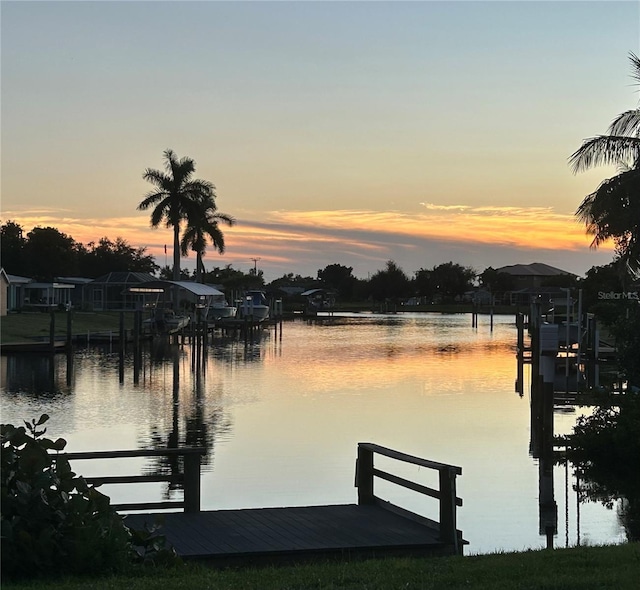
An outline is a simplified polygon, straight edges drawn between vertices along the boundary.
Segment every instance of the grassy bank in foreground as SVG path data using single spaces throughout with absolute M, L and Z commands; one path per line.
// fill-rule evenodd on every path
M 346 563 L 331 563 L 254 569 L 216 570 L 193 564 L 171 570 L 137 570 L 129 575 L 98 578 L 70 578 L 53 582 L 40 580 L 17 584 L 3 581 L 3 588 L 38 590 L 116 590 L 120 589 L 133 590 L 241 590 L 253 589 L 260 590 L 388 590 L 393 589 L 420 590 L 462 588 L 474 590 L 549 589 L 594 589 L 637 590 L 640 582 L 640 543 L 615 546 L 573 548 L 550 551 L 546 550 L 464 557 L 413 559 L 385 559 Z

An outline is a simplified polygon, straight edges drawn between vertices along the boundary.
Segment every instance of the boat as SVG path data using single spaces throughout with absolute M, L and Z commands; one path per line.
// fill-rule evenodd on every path
M 237 317 L 244 320 L 246 319 L 255 322 L 261 322 L 269 318 L 270 309 L 264 292 L 259 290 L 249 290 L 246 293 L 244 298 L 238 301 Z
M 316 316 L 319 311 L 331 311 L 335 303 L 335 297 L 333 293 L 320 288 L 315 288 L 301 292 L 300 296 L 306 298 L 306 304 L 304 314 L 308 316 Z
M 223 295 L 213 299 L 208 308 L 207 319 L 210 321 L 218 321 L 236 317 L 237 312 L 237 307 L 229 305 Z
M 155 310 L 153 317 L 147 319 L 143 321 L 143 327 L 148 331 L 160 334 L 173 334 L 180 331 L 188 325 L 191 317 L 183 315 L 176 315 L 174 311 L 170 309 L 163 309 L 159 308 Z

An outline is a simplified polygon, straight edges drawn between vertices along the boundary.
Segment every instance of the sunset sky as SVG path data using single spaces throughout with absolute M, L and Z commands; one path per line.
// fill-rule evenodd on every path
M 566 161 L 586 138 L 605 132 L 614 115 L 638 105 L 638 89 L 632 85 L 628 53 L 640 51 L 640 2 L 455 2 L 215 2 L 101 2 L 15 2 L 1 1 L 2 222 L 13 219 L 28 231 L 36 225 L 56 227 L 82 243 L 119 236 L 157 256 L 158 264 L 165 265 L 164 244 L 171 250 L 171 229 L 149 227 L 149 213 L 135 210 L 151 186 L 141 178 L 145 168 L 162 168 L 165 148 L 196 160 L 196 177 L 215 183 L 219 210 L 237 218 L 237 227 L 224 229 L 228 251 L 222 256 L 210 249 L 204 259 L 206 268 L 228 265 L 246 271 L 256 262 L 268 281 L 289 272 L 312 276 L 330 263 L 352 266 L 354 275 L 365 279 L 392 259 L 408 273 L 452 261 L 481 270 L 509 264 L 543 262 L 578 274 L 612 259 L 612 249 L 589 250 L 590 239 L 572 215 L 582 199 L 616 170 L 601 168 L 575 176 Z M 193 267 L 193 255 L 182 264 Z

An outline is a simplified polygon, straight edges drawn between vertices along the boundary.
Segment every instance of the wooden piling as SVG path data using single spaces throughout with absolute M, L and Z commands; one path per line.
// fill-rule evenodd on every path
M 72 348 L 72 312 L 70 309 L 67 311 L 66 334 L 66 347 L 69 352 Z
M 51 310 L 50 314 L 49 337 L 49 344 L 52 351 L 54 350 L 55 344 L 55 312 Z
M 373 471 L 374 473 L 373 451 L 363 445 L 359 445 L 357 451 L 356 474 L 356 486 L 358 490 L 358 505 L 375 504 L 375 499 L 373 491 Z

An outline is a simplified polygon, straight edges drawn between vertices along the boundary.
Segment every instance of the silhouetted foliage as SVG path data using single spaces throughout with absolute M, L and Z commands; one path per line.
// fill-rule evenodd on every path
M 600 304 L 604 301 L 599 294 L 601 293 L 618 292 L 626 291 L 630 286 L 631 276 L 624 262 L 618 258 L 609 264 L 600 266 L 594 266 L 586 272 L 585 278 L 579 281 L 579 286 L 583 292 L 583 309 L 590 312 L 593 305 Z
M 86 251 L 80 255 L 80 270 L 81 276 L 92 278 L 98 277 L 111 272 L 125 271 L 136 272 L 145 272 L 153 275 L 159 268 L 155 261 L 153 256 L 145 254 L 146 248 L 135 248 L 122 238 L 118 236 L 114 242 L 104 236 L 96 243 L 91 241 L 87 246 Z
M 624 262 L 636 275 L 640 274 L 640 108 L 636 107 L 617 116 L 610 125 L 606 134 L 584 140 L 583 145 L 570 156 L 569 163 L 575 173 L 580 172 L 602 165 L 615 165 L 619 174 L 602 182 L 594 192 L 586 196 L 576 211 L 576 217 L 585 223 L 587 234 L 593 236 L 592 247 L 596 248 L 608 240 L 612 240 L 615 244 L 616 252 Z M 633 76 L 636 82 L 640 84 L 640 58 L 633 53 L 629 53 Z
M 23 228 L 15 222 L 9 220 L 0 226 L 0 247 L 1 265 L 9 274 L 18 274 L 24 267 L 24 250 L 26 239 L 23 235 Z
M 369 281 L 369 292 L 374 301 L 397 301 L 403 298 L 409 297 L 411 293 L 411 283 L 404 271 L 393 261 L 391 260 L 386 263 L 386 268 L 375 273 Z
M 43 281 L 53 281 L 56 277 L 73 276 L 82 276 L 88 278 L 96 278 L 109 272 L 122 271 L 155 273 L 158 269 L 153 256 L 146 254 L 146 248 L 134 248 L 125 239 L 118 237 L 115 242 L 106 237 L 101 238 L 97 243 L 91 241 L 86 247 L 69 236 L 52 227 L 35 227 L 23 237 L 24 231 L 20 225 L 9 220 L 0 227 L 2 239 L 2 265 L 7 273 L 34 278 Z
M 318 281 L 312 277 L 304 277 L 298 274 L 291 273 L 287 273 L 278 278 L 275 279 L 266 285 L 270 288 L 274 289 L 282 287 L 293 286 L 309 289 L 315 287 L 318 283 Z
M 616 340 L 616 349 L 617 361 L 622 373 L 622 376 L 632 385 L 640 389 L 640 305 L 637 301 L 634 301 L 623 304 L 623 309 L 611 326 L 611 331 Z
M 3 573 L 11 577 L 21 577 L 41 574 L 99 572 L 122 568 L 130 559 L 130 535 L 121 518 L 111 507 L 109 499 L 74 473 L 66 459 L 54 455 L 50 451 L 62 451 L 66 445 L 65 439 L 52 440 L 43 436 L 47 430 L 40 427 L 49 419 L 44 413 L 37 421 L 25 422 L 26 428 L 7 424 L 1 425 L 2 455 L 1 495 L 2 525 L 2 559 Z
M 628 394 L 616 400 L 617 406 L 598 407 L 591 416 L 583 416 L 578 419 L 572 433 L 563 439 L 567 444 L 567 459 L 577 468 L 581 482 L 580 491 L 584 499 L 598 501 L 611 507 L 615 499 L 625 499 L 623 520 L 629 539 L 636 541 L 640 539 L 640 468 L 640 395 Z
M 496 301 L 502 301 L 505 299 L 505 295 L 515 289 L 515 278 L 510 273 L 499 272 L 495 269 L 491 267 L 488 267 L 478 276 L 482 287 L 490 291 Z
M 51 281 L 57 276 L 79 276 L 79 259 L 85 248 L 69 236 L 52 227 L 35 227 L 27 235 L 24 251 L 25 269 L 25 275 L 44 281 Z
M 337 264 L 331 264 L 322 269 L 318 270 L 317 276 L 323 287 L 336 292 L 340 298 L 347 301 L 352 300 L 354 293 L 354 289 L 357 283 L 357 279 L 352 274 L 353 268 Z
M 180 255 L 190 248 L 198 254 L 197 273 L 201 272 L 201 258 L 204 252 L 208 235 L 217 251 L 224 252 L 224 237 L 217 224 L 220 220 L 231 225 L 235 222 L 229 215 L 217 213 L 215 187 L 211 182 L 192 178 L 195 171 L 195 161 L 188 157 L 179 158 L 170 148 L 163 152 L 165 163 L 165 172 L 149 168 L 144 171 L 143 178 L 154 186 L 137 207 L 140 211 L 152 208 L 150 222 L 152 227 L 158 227 L 162 222 L 173 230 L 173 280 L 180 280 Z M 180 235 L 182 223 L 186 223 L 186 230 L 181 244 Z
M 416 272 L 413 283 L 416 295 L 426 298 L 429 302 L 437 300 L 440 301 L 451 302 L 462 297 L 465 292 L 473 289 L 473 281 L 476 277 L 476 273 L 474 269 L 451 262 L 434 266 L 431 270 L 421 269 Z
M 166 537 L 157 534 L 154 527 L 137 530 L 126 526 L 123 519 L 111 506 L 110 499 L 73 472 L 68 460 L 59 454 L 67 445 L 62 437 L 55 440 L 45 437 L 46 429 L 42 427 L 50 417 L 43 413 L 38 420 L 25 421 L 23 426 L 17 427 L 12 424 L 0 425 L 1 463 L 0 485 L 2 574 L 11 578 L 21 578 L 62 574 L 104 573 L 121 570 L 131 563 L 172 565 L 179 561 L 174 551 L 166 548 Z
M 226 293 L 238 292 L 250 289 L 255 289 L 262 288 L 264 284 L 263 272 L 259 270 L 256 275 L 252 270 L 248 273 L 235 269 L 230 264 L 224 267 L 215 267 L 210 271 L 205 273 L 203 277 L 204 282 L 222 286 Z

